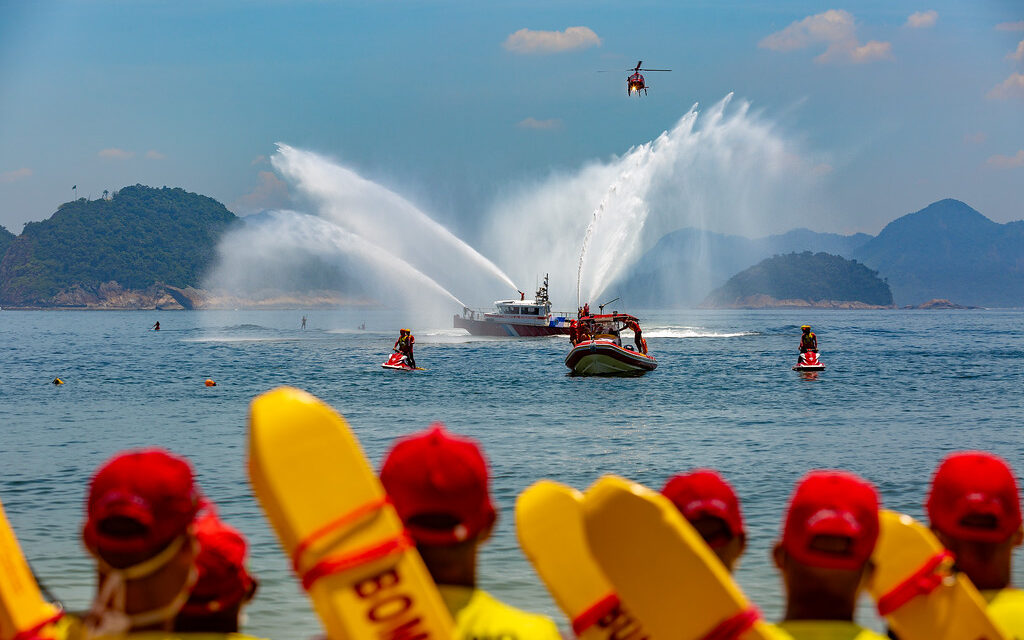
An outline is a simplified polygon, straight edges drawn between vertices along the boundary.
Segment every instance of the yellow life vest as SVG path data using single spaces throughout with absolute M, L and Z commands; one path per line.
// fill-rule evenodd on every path
M 522 611 L 501 602 L 482 590 L 464 586 L 438 585 L 438 589 L 456 624 L 455 640 L 560 640 L 561 636 L 554 622 L 545 616 Z
M 774 627 L 786 634 L 794 640 L 886 640 L 885 637 L 852 622 L 829 620 L 798 620 L 780 622 Z
M 1007 588 L 1002 590 L 984 591 L 980 592 L 987 603 L 986 610 L 993 622 L 1006 634 L 1014 638 L 1024 639 L 1024 591 L 1017 589 Z
M 154 631 L 138 632 L 121 635 L 93 635 L 86 632 L 78 618 L 71 615 L 65 615 L 53 628 L 53 640 L 263 640 L 259 637 L 240 633 L 181 633 L 170 631 Z

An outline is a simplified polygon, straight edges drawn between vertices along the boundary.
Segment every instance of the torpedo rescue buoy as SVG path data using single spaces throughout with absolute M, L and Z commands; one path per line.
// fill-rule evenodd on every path
M 216 382 L 209 378 L 205 380 L 205 386 L 208 387 L 212 387 L 216 386 Z

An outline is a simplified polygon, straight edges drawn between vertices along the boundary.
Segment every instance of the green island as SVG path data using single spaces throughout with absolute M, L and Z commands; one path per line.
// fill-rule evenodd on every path
M 239 219 L 217 200 L 176 188 L 155 188 L 135 184 L 96 200 L 79 199 L 62 205 L 48 220 L 27 223 L 17 238 L 5 230 L 0 236 L 0 304 L 6 307 L 104 307 L 117 308 L 190 307 L 190 301 L 177 290 L 198 286 L 205 272 L 215 259 L 218 241 Z
M 773 256 L 733 276 L 724 285 L 710 293 L 701 306 L 707 308 L 769 308 L 792 307 L 842 308 L 893 308 L 893 295 L 888 283 L 879 278 L 877 272 L 856 261 L 822 252 L 805 252 Z

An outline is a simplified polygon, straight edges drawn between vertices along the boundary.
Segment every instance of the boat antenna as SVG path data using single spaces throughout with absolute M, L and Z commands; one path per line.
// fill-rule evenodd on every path
M 599 305 L 600 312 L 603 314 L 603 311 L 604 307 L 609 305 L 619 300 L 620 300 L 621 297 L 618 297 Z

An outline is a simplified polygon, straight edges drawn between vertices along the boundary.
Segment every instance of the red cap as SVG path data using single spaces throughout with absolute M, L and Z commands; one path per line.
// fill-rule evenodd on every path
M 789 555 L 799 563 L 814 567 L 853 570 L 859 569 L 871 558 L 879 533 L 879 500 L 875 489 L 871 484 L 852 473 L 841 471 L 812 471 L 798 482 L 785 520 L 782 545 Z M 816 548 L 814 539 L 819 536 L 847 538 L 849 544 L 843 549 Z
M 187 602 L 180 612 L 188 617 L 219 612 L 239 605 L 251 596 L 255 583 L 245 566 L 247 547 L 246 539 L 236 530 L 220 521 L 212 509 L 206 511 L 196 520 L 194 529 L 200 548 L 195 560 L 198 573 L 198 579 Z
M 1022 520 L 1018 487 L 1013 474 L 1006 462 L 993 454 L 975 451 L 953 453 L 945 458 L 936 471 L 926 505 L 927 514 L 934 528 L 956 539 L 992 543 L 1005 541 L 1021 526 Z M 970 516 L 978 517 L 971 522 Z
M 680 474 L 672 477 L 660 492 L 673 502 L 683 516 L 689 521 L 694 521 L 707 516 L 714 517 L 724 521 L 729 530 L 730 536 L 736 536 L 745 533 L 738 499 L 731 486 L 714 470 L 700 469 L 686 474 Z M 726 538 L 708 542 L 712 547 L 720 546 L 728 541 Z
M 441 423 L 436 423 L 427 430 L 398 440 L 384 461 L 380 476 L 383 485 L 410 534 L 417 543 L 428 545 L 448 545 L 471 539 L 493 524 L 496 514 L 489 495 L 487 463 L 477 443 L 473 440 L 448 434 Z M 440 528 L 409 521 L 418 516 L 446 516 L 452 520 L 450 527 L 447 522 Z
M 120 453 L 100 467 L 92 479 L 86 506 L 87 516 L 83 531 L 83 538 L 87 547 L 97 552 L 130 553 L 157 552 L 185 531 L 194 518 L 199 506 L 200 499 L 198 490 L 194 484 L 192 468 L 186 460 L 159 449 L 150 449 Z M 131 519 L 141 525 L 138 535 L 124 535 L 104 530 L 103 522 L 114 517 Z

